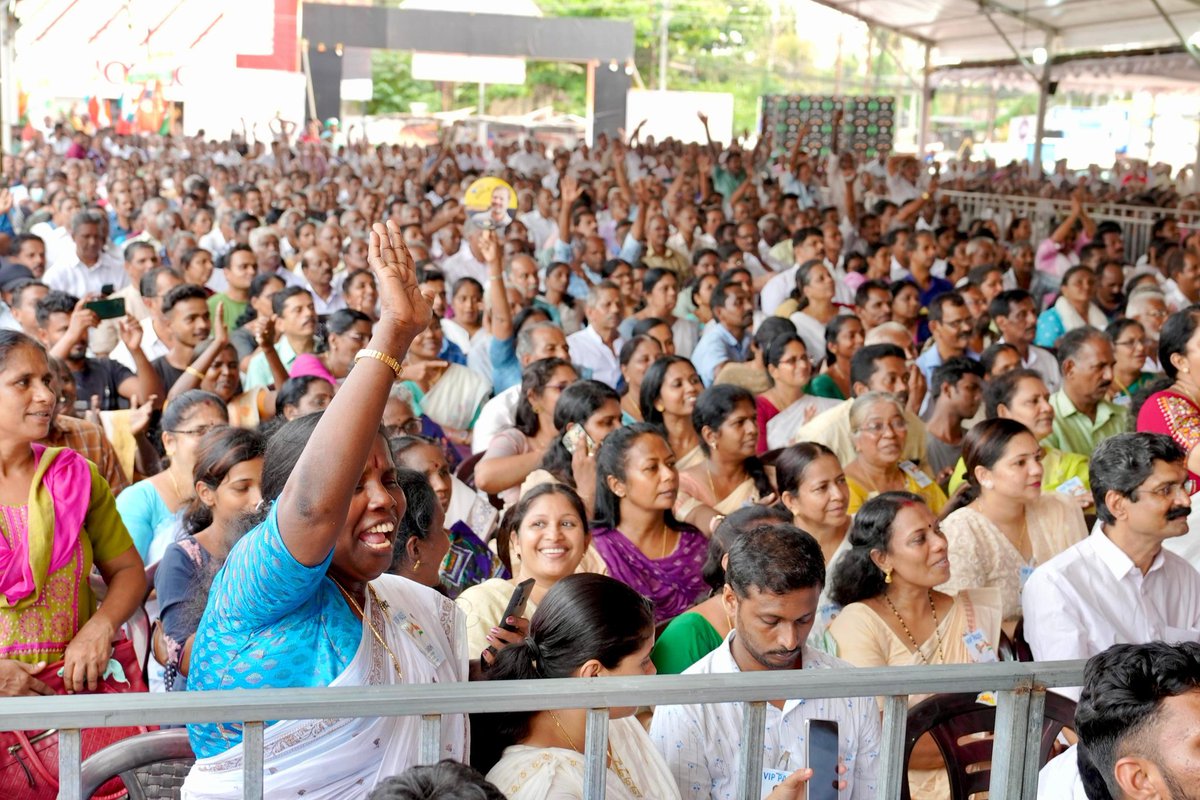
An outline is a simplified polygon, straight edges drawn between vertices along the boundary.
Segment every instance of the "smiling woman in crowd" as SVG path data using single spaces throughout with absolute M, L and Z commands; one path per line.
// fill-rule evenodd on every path
M 468 588 L 460 594 L 456 602 L 466 617 L 468 651 L 472 658 L 483 657 L 483 651 L 489 647 L 500 648 L 514 640 L 515 634 L 500 628 L 501 624 L 515 625 L 517 621 L 500 619 L 517 584 L 529 579 L 535 580 L 526 608 L 525 620 L 532 615 L 546 594 L 558 581 L 576 572 L 591 542 L 586 511 L 577 494 L 568 487 L 555 483 L 546 483 L 532 489 L 521 499 L 507 516 L 499 534 L 511 561 L 513 574 L 511 579 L 491 578 Z
M 705 458 L 700 464 L 681 471 L 678 497 L 674 509 L 677 516 L 703 530 L 713 530 L 724 516 L 746 503 L 755 502 L 770 504 L 775 498 L 774 490 L 757 453 L 758 433 L 753 395 L 742 387 L 721 383 L 706 390 L 697 401 L 693 416 L 694 426 L 701 436 L 701 447 Z
M 644 422 L 657 425 L 664 434 L 677 458 L 676 468 L 686 469 L 700 462 L 704 456 L 700 443 L 700 437 L 693 423 L 693 414 L 697 400 L 703 391 L 701 378 L 690 361 L 682 356 L 664 356 L 653 363 L 647 370 L 642 383 L 640 406 Z
M 459 681 L 467 678 L 450 601 L 430 589 L 385 573 L 392 564 L 395 533 L 406 506 L 380 425 L 389 390 L 410 342 L 429 327 L 432 314 L 417 285 L 412 261 L 393 222 L 372 230 L 370 260 L 380 285 L 381 319 L 364 354 L 327 410 L 286 424 L 274 436 L 264 458 L 261 519 L 235 546 L 213 584 L 194 644 L 188 690 L 209 691 L 228 688 L 385 685 Z M 297 735 L 307 722 L 277 722 L 266 727 L 265 795 L 303 794 L 311 798 L 338 798 L 403 770 L 418 760 L 418 719 L 404 717 L 354 719 L 312 736 Z M 197 758 L 183 789 L 188 797 L 229 798 L 241 796 L 242 725 L 225 723 L 189 726 L 190 741 Z M 441 751 L 451 757 L 465 757 L 466 724 L 462 715 L 444 715 L 441 722 Z M 398 609 L 425 634 L 418 641 L 387 609 Z M 378 747 L 362 748 L 361 742 L 379 741 Z

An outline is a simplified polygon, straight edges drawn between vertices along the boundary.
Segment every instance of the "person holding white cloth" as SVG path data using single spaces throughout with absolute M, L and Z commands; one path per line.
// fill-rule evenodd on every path
M 239 540 L 214 580 L 194 644 L 189 690 L 446 683 L 466 680 L 467 663 L 463 623 L 452 602 L 430 589 L 386 573 L 392 561 L 396 531 L 406 505 L 380 425 L 390 386 L 413 339 L 430 325 L 431 311 L 418 288 L 413 262 L 393 221 L 373 226 L 368 259 L 380 285 L 381 315 L 371 340 L 327 410 L 286 424 L 274 437 L 265 455 L 262 486 L 264 518 Z M 418 762 L 420 720 L 413 716 L 273 722 L 265 730 L 264 796 L 304 796 L 309 800 L 365 798 L 377 782 Z M 244 757 L 240 723 L 189 725 L 189 737 L 197 759 L 182 789 L 183 799 L 241 798 Z M 467 726 L 462 715 L 444 715 L 441 726 L 440 757 L 461 759 L 466 755 Z

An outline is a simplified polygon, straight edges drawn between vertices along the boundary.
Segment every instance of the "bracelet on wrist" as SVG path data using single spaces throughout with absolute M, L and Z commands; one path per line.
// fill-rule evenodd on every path
M 392 369 L 395 375 L 395 379 L 399 380 L 401 376 L 403 368 L 401 363 L 393 357 L 381 351 L 373 349 L 361 349 L 356 354 L 354 360 L 355 365 L 362 359 L 367 358 L 380 361 Z

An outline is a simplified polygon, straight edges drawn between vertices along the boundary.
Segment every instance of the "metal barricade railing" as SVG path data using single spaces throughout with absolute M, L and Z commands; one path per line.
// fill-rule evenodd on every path
M 587 708 L 585 800 L 604 800 L 608 708 L 680 704 L 743 703 L 742 733 L 738 761 L 737 800 L 759 800 L 766 704 L 769 700 L 884 696 L 878 797 L 882 800 L 899 800 L 904 759 L 904 739 L 909 694 L 993 691 L 998 699 L 989 793 L 992 800 L 1026 799 L 1036 795 L 1039 746 L 1046 688 L 1081 685 L 1084 661 L 760 672 L 752 673 L 468 683 L 381 687 L 245 690 L 199 692 L 7 698 L 0 703 L 0 730 L 22 730 L 33 726 L 59 729 L 60 800 L 81 800 L 81 728 L 223 722 L 244 722 L 244 799 L 259 800 L 263 797 L 264 721 L 392 716 L 420 716 L 420 759 L 431 764 L 440 757 L 440 715 Z
M 984 217 L 987 210 L 1000 227 L 1003 237 L 1009 224 L 1018 217 L 1030 218 L 1034 245 L 1048 237 L 1060 221 L 1070 213 L 1070 202 L 1066 200 L 1015 195 L 1004 195 L 940 189 L 938 195 L 952 200 L 960 209 L 965 220 Z M 1178 220 L 1181 228 L 1200 228 L 1200 211 L 1109 203 L 1087 204 L 1088 215 L 1097 221 L 1115 221 L 1121 225 L 1128 263 L 1134 263 L 1147 250 L 1151 240 L 1151 229 L 1157 219 L 1172 216 Z

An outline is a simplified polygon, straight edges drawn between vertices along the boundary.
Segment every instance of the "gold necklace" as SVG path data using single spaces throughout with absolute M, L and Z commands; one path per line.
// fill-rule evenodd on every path
M 180 490 L 177 480 L 172 470 L 168 468 L 167 473 L 172 485 L 172 487 L 180 503 L 182 504 L 187 500 Z
M 633 797 L 638 798 L 645 798 L 634 782 L 630 773 L 619 757 L 613 754 L 610 741 L 607 748 L 608 766 L 617 775 Z M 575 744 L 572 738 L 562 725 L 556 713 L 552 709 L 549 713 L 556 726 L 573 751 L 584 753 Z
M 885 592 L 883 598 L 899 622 L 904 632 L 913 646 L 916 653 L 923 663 L 929 664 L 920 647 L 902 617 Z M 942 647 L 942 641 L 939 630 L 939 625 L 932 590 L 928 590 L 928 598 L 935 626 L 934 633 L 937 644 L 936 652 L 944 665 L 946 661 Z
M 337 580 L 331 578 L 337 587 L 353 608 L 362 618 L 366 622 L 374 637 L 390 656 L 396 672 L 397 678 L 403 678 L 403 673 L 397 655 L 387 643 L 373 622 L 356 600 Z M 373 588 L 367 583 L 367 588 L 375 602 L 382 605 Z

